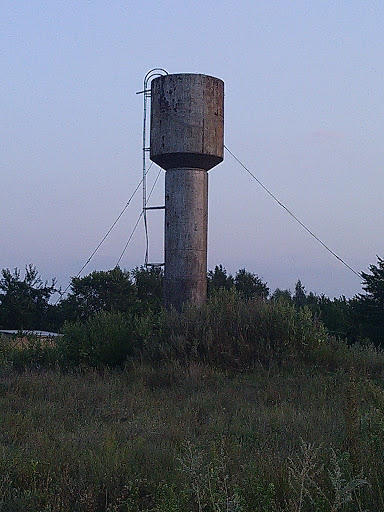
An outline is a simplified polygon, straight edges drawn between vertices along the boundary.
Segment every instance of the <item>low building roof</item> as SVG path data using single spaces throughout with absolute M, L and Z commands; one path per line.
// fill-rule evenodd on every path
M 53 337 L 62 336 L 62 334 L 57 333 L 48 331 L 38 330 L 0 330 L 0 334 L 4 334 L 10 336 L 19 334 L 26 335 L 32 335 L 40 337 Z

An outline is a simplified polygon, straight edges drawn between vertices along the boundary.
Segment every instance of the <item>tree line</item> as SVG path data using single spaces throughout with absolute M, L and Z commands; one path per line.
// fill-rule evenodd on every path
M 117 267 L 107 271 L 94 271 L 83 277 L 72 277 L 68 294 L 53 302 L 54 295 L 61 292 L 57 287 L 56 280 L 43 281 L 36 267 L 30 264 L 26 266 L 24 276 L 17 267 L 12 271 L 7 268 L 1 270 L 0 285 L 0 328 L 4 329 L 60 331 L 65 322 L 86 321 L 91 317 L 103 311 L 141 316 L 149 311 L 156 311 L 162 308 L 163 290 L 163 271 L 159 268 L 138 267 L 130 271 Z M 262 301 L 291 303 L 297 309 L 308 308 L 325 326 L 331 335 L 345 339 L 352 343 L 357 342 L 371 342 L 378 346 L 384 346 L 384 259 L 377 257 L 377 263 L 369 266 L 369 273 L 362 272 L 362 288 L 364 292 L 349 299 L 343 296 L 331 299 L 323 294 L 319 295 L 307 291 L 301 281 L 297 281 L 294 291 L 276 288 L 272 293 L 267 284 L 258 275 L 243 268 L 231 276 L 222 265 L 218 265 L 207 273 L 208 296 L 212 296 L 220 290 L 232 290 L 247 300 L 256 299 Z

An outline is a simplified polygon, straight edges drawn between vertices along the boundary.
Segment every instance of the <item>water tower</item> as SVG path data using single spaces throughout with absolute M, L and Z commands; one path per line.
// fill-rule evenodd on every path
M 166 170 L 165 185 L 165 275 L 164 291 L 165 306 L 180 310 L 185 303 L 202 304 L 206 299 L 208 192 L 208 171 L 223 160 L 224 137 L 224 82 L 217 78 L 201 74 L 168 74 L 153 79 L 151 83 L 151 111 L 150 156 L 151 160 Z

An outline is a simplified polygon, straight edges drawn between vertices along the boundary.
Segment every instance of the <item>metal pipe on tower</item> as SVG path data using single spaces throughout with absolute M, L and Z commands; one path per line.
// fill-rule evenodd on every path
M 208 171 L 223 160 L 224 142 L 224 82 L 217 78 L 201 74 L 169 74 L 153 79 L 151 85 L 151 110 L 150 159 L 166 170 L 165 187 L 165 269 L 164 296 L 165 306 L 181 310 L 185 303 L 202 304 L 206 301 L 208 195 Z

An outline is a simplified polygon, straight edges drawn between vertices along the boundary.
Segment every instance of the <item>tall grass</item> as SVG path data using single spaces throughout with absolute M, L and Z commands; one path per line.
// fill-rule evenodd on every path
M 330 373 L 302 364 L 290 369 L 272 371 L 262 367 L 236 376 L 195 363 L 186 368 L 173 364 L 158 368 L 135 364 L 118 371 L 85 370 L 62 373 L 56 370 L 15 372 L 3 371 L 0 381 L 1 442 L 0 457 L 0 510 L 9 511 L 202 511 L 213 512 L 233 510 L 250 512 L 335 511 L 382 510 L 384 480 L 383 389 L 373 382 L 356 376 L 353 385 L 349 372 Z M 356 438 L 352 451 L 351 431 Z

